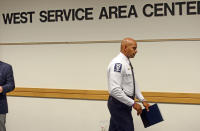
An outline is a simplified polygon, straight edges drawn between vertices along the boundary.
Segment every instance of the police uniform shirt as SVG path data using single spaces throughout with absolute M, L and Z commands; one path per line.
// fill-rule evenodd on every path
M 129 97 L 133 96 L 134 87 L 133 84 L 133 78 L 129 60 L 124 54 L 120 52 L 120 54 L 113 59 L 110 63 L 108 67 L 107 73 L 108 75 L 108 86 L 109 94 L 121 102 L 129 106 L 133 106 L 134 102 L 135 101 L 131 98 Z M 136 82 L 135 85 L 135 92 L 136 98 L 143 102 L 144 98 L 140 91 L 138 86 Z

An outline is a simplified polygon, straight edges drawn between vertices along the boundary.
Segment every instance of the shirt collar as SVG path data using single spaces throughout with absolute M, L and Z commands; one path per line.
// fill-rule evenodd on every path
M 119 56 L 123 58 L 127 63 L 129 63 L 129 59 L 122 53 L 120 52 Z

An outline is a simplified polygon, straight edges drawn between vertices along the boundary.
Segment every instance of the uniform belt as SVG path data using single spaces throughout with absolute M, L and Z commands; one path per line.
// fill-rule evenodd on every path
M 130 98 L 133 99 L 133 96 L 130 96 L 126 95 Z
M 133 99 L 133 96 L 131 96 L 125 95 L 127 96 L 132 99 Z M 109 97 L 115 98 L 114 97 L 110 95 Z

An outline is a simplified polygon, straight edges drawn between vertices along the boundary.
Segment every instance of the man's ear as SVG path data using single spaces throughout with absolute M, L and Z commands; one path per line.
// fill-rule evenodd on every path
M 125 46 L 124 49 L 125 52 L 127 52 L 127 46 Z

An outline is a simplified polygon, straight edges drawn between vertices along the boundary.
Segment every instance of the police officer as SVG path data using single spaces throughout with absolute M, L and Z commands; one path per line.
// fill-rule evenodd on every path
M 142 112 L 142 106 L 134 101 L 134 97 L 135 97 L 141 101 L 144 107 L 148 110 L 149 110 L 149 105 L 145 100 L 139 89 L 136 82 L 135 81 L 133 69 L 130 61 L 129 58 L 134 58 L 134 57 L 137 52 L 137 44 L 135 40 L 131 38 L 126 38 L 122 40 L 121 45 L 121 50 L 118 56 L 115 57 L 109 64 L 107 73 L 108 75 L 108 88 L 110 96 L 109 95 L 108 104 L 108 108 L 110 112 L 111 116 L 110 121 L 109 131 L 134 131 L 134 127 L 133 120 L 131 112 L 133 107 L 137 112 L 137 115 L 140 115 Z

